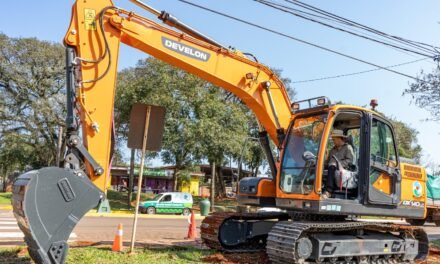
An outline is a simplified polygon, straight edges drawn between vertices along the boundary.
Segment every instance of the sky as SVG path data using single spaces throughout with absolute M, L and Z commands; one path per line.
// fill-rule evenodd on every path
M 373 67 L 314 48 L 195 8 L 175 0 L 143 0 L 148 4 L 159 10 L 165 10 L 171 13 L 187 24 L 223 44 L 255 55 L 261 63 L 283 70 L 282 75 L 294 81 L 299 81 L 368 70 Z M 377 99 L 379 103 L 378 110 L 394 118 L 403 121 L 419 131 L 418 140 L 423 149 L 422 161 L 440 163 L 440 122 L 426 121 L 430 117 L 428 112 L 416 106 L 409 95 L 403 96 L 403 91 L 411 84 L 411 79 L 384 71 L 376 71 L 365 74 L 313 82 L 293 84 L 297 92 L 297 99 L 304 99 L 324 95 L 333 100 L 361 106 L 367 106 L 372 98 Z M 190 0 L 190 1 L 320 45 L 384 66 L 398 64 L 419 59 L 420 56 L 412 55 L 330 29 L 275 10 L 251 0 Z M 432 0 L 415 1 L 405 0 L 380 0 L 358 1 L 342 0 L 336 1 L 314 0 L 305 2 L 330 12 L 394 35 L 439 46 L 440 26 L 440 1 Z M 2 4 L 2 14 L 0 18 L 0 32 L 12 37 L 32 37 L 61 43 L 70 21 L 70 13 L 74 0 L 47 0 L 43 1 L 8 1 Z M 119 69 L 135 66 L 138 60 L 148 57 L 148 55 L 126 46 L 121 46 Z M 415 77 L 421 70 L 429 72 L 437 66 L 430 59 L 418 63 L 402 66 L 394 69 Z M 115 5 L 152 19 L 153 16 L 126 0 L 117 0 Z M 286 4 L 283 0 L 276 1 Z

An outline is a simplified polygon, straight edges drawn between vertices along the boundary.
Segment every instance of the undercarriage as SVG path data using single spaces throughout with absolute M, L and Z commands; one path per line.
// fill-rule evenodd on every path
M 323 219 L 315 215 L 311 215 L 300 219 L 297 215 L 289 215 L 285 213 L 215 213 L 205 218 L 202 223 L 201 234 L 203 242 L 211 248 L 227 252 L 252 252 L 265 250 L 271 263 L 403 263 L 411 263 L 425 260 L 428 255 L 429 248 L 427 235 L 422 228 L 403 225 L 376 223 L 356 221 L 340 220 L 341 217 Z

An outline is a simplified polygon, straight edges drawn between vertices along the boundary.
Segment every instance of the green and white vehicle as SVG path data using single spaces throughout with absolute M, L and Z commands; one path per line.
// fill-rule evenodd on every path
M 140 203 L 139 209 L 141 213 L 153 214 L 160 213 L 166 213 L 177 214 L 190 215 L 193 202 L 192 194 L 184 192 L 167 192 L 165 193 L 161 193 L 157 195 L 152 199 Z

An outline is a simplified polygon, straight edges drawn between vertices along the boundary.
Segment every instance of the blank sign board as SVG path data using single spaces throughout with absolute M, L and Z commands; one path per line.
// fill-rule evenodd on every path
M 159 151 L 161 148 L 164 129 L 165 119 L 165 108 L 160 106 L 148 105 L 140 103 L 136 103 L 132 108 L 130 115 L 130 120 L 128 138 L 128 142 L 127 144 L 129 148 L 140 149 L 142 148 L 145 125 L 147 112 L 148 107 L 150 110 L 150 115 L 149 119 L 147 139 L 146 150 L 153 151 Z

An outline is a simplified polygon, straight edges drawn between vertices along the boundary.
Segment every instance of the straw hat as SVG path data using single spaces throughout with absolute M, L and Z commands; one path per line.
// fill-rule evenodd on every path
M 346 138 L 348 137 L 342 133 L 344 132 L 342 130 L 334 129 L 331 134 L 331 137 L 335 137 Z

